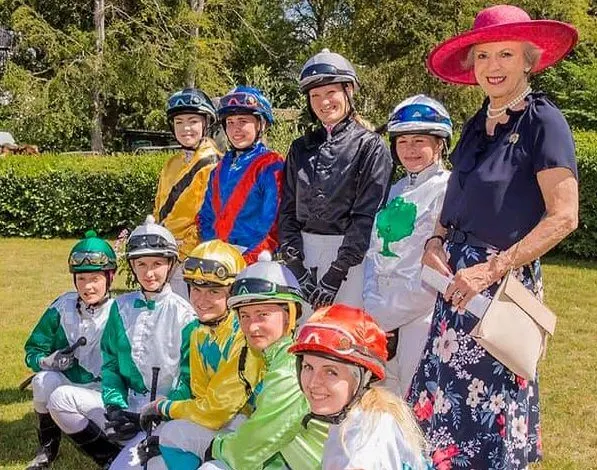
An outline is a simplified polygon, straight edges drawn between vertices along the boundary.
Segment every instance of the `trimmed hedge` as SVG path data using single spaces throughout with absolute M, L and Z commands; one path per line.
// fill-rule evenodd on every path
M 558 245 L 558 250 L 565 253 L 587 258 L 597 258 L 597 132 L 578 132 L 574 133 L 577 150 L 577 156 L 579 176 L 579 227 L 575 232 Z
M 112 236 L 125 227 L 133 227 L 144 219 L 145 215 L 152 212 L 159 172 L 168 154 L 136 156 L 125 155 L 88 157 L 56 154 L 43 154 L 39 156 L 10 156 L 0 159 L 0 235 L 26 237 L 79 237 L 90 227 L 105 236 Z
M 0 158 L 0 236 L 39 237 L 80 237 L 88 228 L 93 228 L 104 236 L 114 236 L 124 227 L 132 228 L 143 220 L 152 210 L 159 172 L 169 154 L 97 156 L 88 157 L 56 154 L 43 154 L 39 156 L 11 156 Z M 580 222 L 578 230 L 559 245 L 558 249 L 564 253 L 584 257 L 597 258 L 597 133 L 575 132 L 580 180 Z

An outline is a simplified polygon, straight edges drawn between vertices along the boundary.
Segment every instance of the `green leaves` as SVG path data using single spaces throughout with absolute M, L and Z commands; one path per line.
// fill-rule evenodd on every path
M 0 187 L 4 188 L 0 195 L 0 232 L 2 236 L 48 237 L 65 236 L 78 237 L 91 226 L 102 236 L 117 234 L 124 227 L 134 227 L 144 219 L 145 215 L 152 212 L 159 172 L 168 154 L 147 156 L 86 157 L 58 155 L 45 155 L 41 157 L 7 157 L 0 160 Z

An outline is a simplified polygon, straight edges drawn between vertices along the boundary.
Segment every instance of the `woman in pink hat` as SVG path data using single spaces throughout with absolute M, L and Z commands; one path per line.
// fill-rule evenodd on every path
M 424 355 L 412 383 L 409 399 L 419 421 L 432 445 L 432 457 L 437 468 L 523 469 L 541 457 L 541 445 L 537 381 L 528 382 L 512 373 L 475 342 L 469 333 L 479 319 L 465 309 L 476 293 L 491 297 L 497 289 L 497 284 L 511 268 L 530 291 L 541 298 L 542 288 L 539 258 L 575 229 L 578 222 L 578 190 L 574 143 L 569 126 L 559 110 L 541 93 L 531 91 L 529 76 L 559 62 L 577 42 L 577 31 L 571 26 L 557 21 L 531 20 L 527 13 L 514 6 L 499 5 L 482 10 L 476 17 L 473 29 L 441 43 L 430 54 L 427 64 L 432 73 L 447 82 L 480 86 L 487 96 L 480 110 L 465 124 L 460 140 L 451 157 L 453 168 L 440 218 L 432 237 L 427 240 L 422 262 L 445 275 L 454 277 L 446 293 L 438 298 Z

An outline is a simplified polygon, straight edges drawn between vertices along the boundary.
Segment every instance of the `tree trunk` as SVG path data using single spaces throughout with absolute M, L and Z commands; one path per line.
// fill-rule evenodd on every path
M 191 88 L 195 87 L 196 60 L 197 61 L 195 54 L 191 54 L 191 57 L 187 65 L 185 72 L 185 86 Z M 205 0 L 189 0 L 189 6 L 197 15 L 201 15 L 204 9 L 205 4 Z M 199 36 L 199 27 L 197 26 L 192 29 L 191 34 L 190 41 L 192 42 L 196 41 Z
M 91 148 L 93 152 L 104 153 L 103 136 L 103 99 L 101 89 L 101 85 L 102 81 L 98 79 L 101 73 L 103 66 L 103 48 L 105 37 L 105 19 L 104 0 L 94 0 L 94 25 L 96 37 L 96 57 L 94 66 L 95 70 L 95 77 L 96 77 L 93 94 L 93 118 L 91 136 Z

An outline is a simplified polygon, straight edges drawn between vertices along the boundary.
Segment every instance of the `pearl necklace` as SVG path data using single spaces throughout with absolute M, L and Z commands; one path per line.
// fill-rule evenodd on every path
M 488 119 L 494 119 L 500 117 L 505 114 L 508 109 L 512 108 L 522 101 L 526 96 L 532 92 L 530 85 L 520 94 L 511 101 L 504 106 L 497 108 L 493 108 L 489 104 L 487 108 L 486 114 Z

